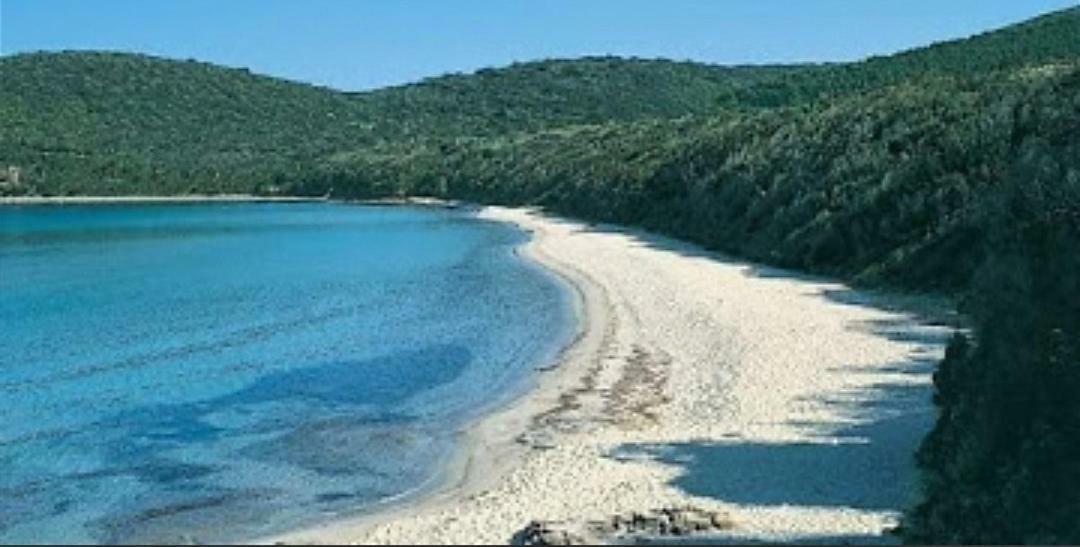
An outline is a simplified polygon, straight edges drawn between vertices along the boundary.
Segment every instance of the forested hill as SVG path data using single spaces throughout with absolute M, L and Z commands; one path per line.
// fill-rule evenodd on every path
M 349 98 L 338 92 L 192 61 L 175 61 L 130 54 L 82 52 L 21 54 L 0 59 L 0 126 L 0 162 L 20 166 L 22 182 L 43 193 L 175 193 L 193 190 L 249 190 L 275 173 L 299 164 L 310 165 L 311 159 L 347 147 L 360 145 L 365 122 Z
M 504 68 L 484 69 L 471 74 L 446 75 L 407 85 L 353 95 L 369 111 L 391 116 L 397 126 L 410 127 L 409 134 L 420 136 L 492 135 L 520 131 L 531 131 L 572 125 L 632 121 L 649 118 L 673 118 L 690 115 L 714 114 L 731 105 L 737 93 L 784 72 L 803 69 L 796 66 L 750 66 L 728 67 L 689 62 L 609 57 L 587 57 L 573 60 L 553 60 L 519 63 Z
M 487 136 L 570 125 L 716 112 L 721 94 L 781 68 L 726 68 L 690 63 L 602 58 L 534 62 L 468 75 L 445 76 L 410 85 L 363 93 L 345 93 L 193 61 L 179 61 L 134 54 L 92 52 L 28 53 L 0 58 L 0 124 L 0 162 L 21 168 L 22 191 L 46 193 L 172 193 L 194 191 L 266 191 L 300 179 L 324 156 L 380 143 L 475 135 Z
M 523 63 L 363 93 L 346 93 L 192 61 L 179 61 L 132 54 L 81 52 L 22 54 L 0 58 L 0 163 L 20 167 L 20 187 L 1 186 L 2 193 L 162 193 L 232 191 L 264 192 L 285 190 L 310 180 L 309 174 L 335 152 L 384 151 L 391 144 L 457 140 L 468 137 L 493 137 L 586 125 L 638 122 L 642 120 L 726 116 L 782 106 L 810 104 L 873 91 L 910 80 L 947 75 L 966 77 L 1077 58 L 1080 53 L 1080 9 L 1070 9 L 986 34 L 858 63 L 824 65 L 723 67 L 696 63 L 602 57 Z
M 0 193 L 121 194 L 237 191 L 366 197 L 423 194 L 488 203 L 533 204 L 580 218 L 642 226 L 751 259 L 839 276 L 857 283 L 907 287 L 956 294 L 975 323 L 975 337 L 956 337 L 934 379 L 941 417 L 917 456 L 925 478 L 922 501 L 909 511 L 899 532 L 905 540 L 923 543 L 1080 543 L 1080 260 L 1080 8 L 1072 8 L 989 33 L 857 63 L 729 68 L 690 63 L 602 58 L 525 63 L 364 93 L 345 93 L 204 64 L 125 54 L 47 53 L 0 57 Z
M 1027 22 L 967 38 L 918 48 L 886 57 L 875 57 L 862 62 L 813 65 L 720 66 L 697 63 L 603 57 L 522 63 L 499 69 L 484 69 L 473 74 L 445 76 L 366 94 L 380 112 L 404 112 L 414 117 L 415 127 L 441 135 L 448 128 L 459 134 L 489 134 L 498 130 L 531 130 L 564 125 L 716 113 L 723 110 L 769 107 L 799 104 L 827 97 L 840 97 L 912 79 L 948 75 L 970 76 L 1029 65 L 1074 60 L 1080 53 L 1080 7 L 1038 17 Z
M 1034 18 L 1025 22 L 963 39 L 943 42 L 883 57 L 873 57 L 862 62 L 825 65 L 809 70 L 780 72 L 750 88 L 744 88 L 736 94 L 734 101 L 741 106 L 773 106 L 799 104 L 830 97 L 844 96 L 906 81 L 945 76 L 979 76 L 995 71 L 1014 69 L 1018 67 L 1074 60 L 1080 53 L 1080 41 L 1076 38 L 1080 25 L 1080 7 L 1075 7 Z

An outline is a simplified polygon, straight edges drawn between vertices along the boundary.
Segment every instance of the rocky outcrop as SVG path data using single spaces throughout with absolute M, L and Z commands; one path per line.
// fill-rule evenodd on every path
M 524 529 L 515 534 L 511 544 L 518 545 L 581 545 L 593 543 L 590 539 L 573 533 L 566 529 L 567 523 L 535 520 L 528 523 Z
M 514 545 L 569 545 L 592 544 L 615 540 L 623 541 L 636 539 L 687 536 L 728 530 L 734 526 L 728 515 L 722 512 L 705 510 L 693 507 L 668 507 L 649 511 L 614 515 L 608 519 L 599 521 L 532 521 L 513 537 Z

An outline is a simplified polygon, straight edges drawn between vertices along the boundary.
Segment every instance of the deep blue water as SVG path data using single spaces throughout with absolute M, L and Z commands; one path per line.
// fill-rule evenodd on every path
M 508 226 L 476 220 L 465 212 L 320 203 L 290 204 L 113 205 L 0 207 L 0 542 L 157 542 L 243 539 L 308 524 L 426 487 L 452 454 L 455 429 L 526 388 L 536 365 L 552 359 L 572 335 L 574 319 L 567 291 L 559 281 L 513 254 L 526 235 Z

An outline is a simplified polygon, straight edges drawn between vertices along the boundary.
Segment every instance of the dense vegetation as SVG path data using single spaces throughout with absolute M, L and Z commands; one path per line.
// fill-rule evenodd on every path
M 984 35 L 852 64 L 725 68 L 690 63 L 602 58 L 526 63 L 371 92 L 347 94 L 204 64 L 119 54 L 73 53 L 23 55 L 0 58 L 0 164 L 20 167 L 19 185 L 0 179 L 0 193 L 163 193 L 236 191 L 365 197 L 422 194 L 493 203 L 534 204 L 580 218 L 643 226 L 756 260 L 833 274 L 866 284 L 884 284 L 957 294 L 977 326 L 972 336 L 957 336 L 934 380 L 942 417 L 917 456 L 926 478 L 924 501 L 910 512 L 901 531 L 906 540 L 922 542 L 1080 542 L 1080 346 L 1080 14 L 1078 7 Z
M 976 321 L 977 342 L 959 335 L 952 341 L 935 377 L 936 403 L 943 409 L 935 428 L 923 443 L 917 458 L 926 475 L 926 498 L 908 516 L 902 533 L 907 540 L 920 543 L 1044 544 L 1053 543 L 1080 544 L 1080 394 L 1080 182 L 1074 170 L 1063 186 L 1061 166 L 1053 157 L 1032 150 L 1023 159 L 999 201 L 1000 215 L 992 228 L 988 256 L 973 282 L 971 311 Z M 1071 160 L 1076 161 L 1077 132 L 1073 126 Z
M 131 54 L 80 52 L 42 53 L 0 57 L 0 160 L 21 168 L 20 186 L 0 186 L 0 193 L 117 194 L 206 192 L 285 192 L 287 184 L 310 183 L 310 173 L 335 154 L 353 151 L 396 154 L 451 145 L 464 138 L 490 138 L 492 147 L 519 134 L 564 129 L 573 131 L 583 125 L 623 124 L 690 117 L 706 119 L 784 107 L 801 108 L 934 76 L 963 77 L 1075 59 L 1080 49 L 1075 33 L 1080 16 L 1075 8 L 984 35 L 858 63 L 825 65 L 720 67 L 686 62 L 608 58 L 542 61 L 429 79 L 419 83 L 363 93 L 345 93 L 193 61 L 182 62 Z
M 799 67 L 771 66 L 722 67 L 697 63 L 605 57 L 589 57 L 580 59 L 519 63 L 500 69 L 484 69 L 469 75 L 452 75 L 429 79 L 418 83 L 353 95 L 364 107 L 389 118 L 382 124 L 381 133 L 402 136 L 432 137 L 487 136 L 581 124 L 631 121 L 648 118 L 667 118 L 714 113 L 731 102 L 737 93 L 782 72 L 803 69 Z
M 718 96 L 782 68 L 727 68 L 688 63 L 600 58 L 530 63 L 463 76 L 452 75 L 374 92 L 348 94 L 193 61 L 180 62 L 134 54 L 85 52 L 23 54 L 0 59 L 0 160 L 22 168 L 20 193 L 63 194 L 130 194 L 204 192 L 278 192 L 284 183 L 301 180 L 326 157 L 335 152 L 394 142 L 400 145 L 436 137 L 489 136 L 585 123 L 709 113 L 717 110 Z
M 362 123 L 348 98 L 334 91 L 249 74 L 246 70 L 220 68 L 202 63 L 166 61 L 137 55 L 98 53 L 44 53 L 4 57 L 0 62 L 0 119 L 5 130 L 0 135 L 0 158 L 22 168 L 22 181 L 39 192 L 49 194 L 179 193 L 189 191 L 250 191 L 311 165 L 311 159 L 356 143 L 357 128 Z
M 781 72 L 771 80 L 739 94 L 739 98 L 744 104 L 773 105 L 794 104 L 827 97 L 833 97 L 899 83 L 912 78 L 933 75 L 977 76 L 994 71 L 1075 59 L 1078 52 L 1077 28 L 1080 23 L 1080 11 L 1074 8 L 1001 29 L 965 39 L 931 45 L 886 57 L 875 57 L 861 63 L 829 65 L 817 71 Z
M 581 126 L 498 138 L 466 139 L 370 148 L 331 156 L 297 191 L 318 195 L 333 186 L 335 193 L 372 198 L 395 191 L 515 204 L 534 203 L 562 213 L 591 219 L 641 225 L 744 256 L 788 266 L 842 275 L 861 281 L 887 281 L 914 287 L 948 290 L 962 288 L 983 257 L 986 226 L 995 219 L 986 206 L 1022 153 L 1050 136 L 1075 128 L 1080 84 L 1078 64 L 1063 64 L 971 79 L 948 77 L 921 80 L 814 106 L 768 110 L 750 114 Z M 1076 168 L 1075 162 L 1062 169 L 1063 177 Z M 1053 151 L 1055 159 L 1075 150 Z

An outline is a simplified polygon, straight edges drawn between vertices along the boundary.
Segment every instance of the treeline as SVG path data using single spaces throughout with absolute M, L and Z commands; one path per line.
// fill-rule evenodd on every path
M 1023 154 L 1044 154 L 1057 161 L 1076 150 L 1040 149 L 1047 138 L 1064 139 L 1077 124 L 1078 64 L 1061 64 L 975 78 L 947 77 L 915 81 L 829 103 L 735 115 L 584 126 L 496 138 L 418 141 L 333 155 L 292 192 L 369 198 L 392 194 L 419 194 L 512 204 L 537 204 L 558 212 L 584 218 L 644 226 L 742 256 L 803 269 L 840 275 L 862 282 L 887 282 L 925 289 L 953 290 L 963 287 L 983 258 L 985 227 L 993 218 L 985 205 Z M 1078 167 L 1071 162 L 1060 171 L 1063 178 Z

